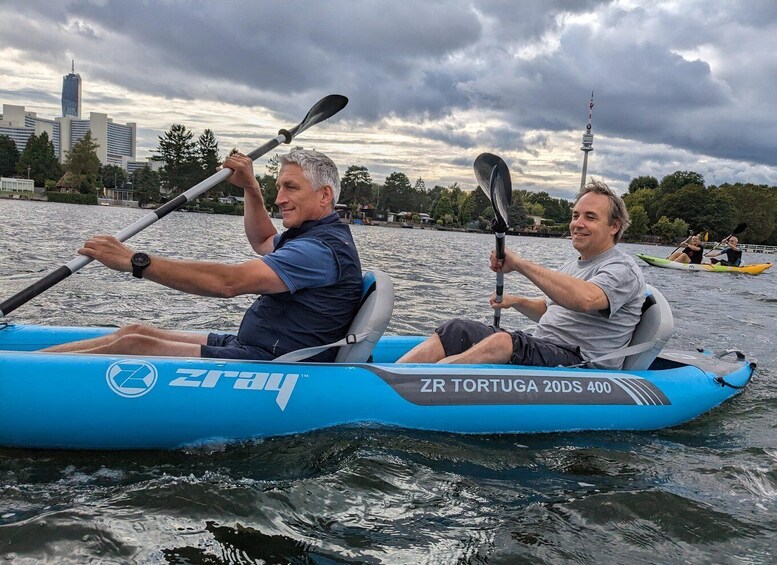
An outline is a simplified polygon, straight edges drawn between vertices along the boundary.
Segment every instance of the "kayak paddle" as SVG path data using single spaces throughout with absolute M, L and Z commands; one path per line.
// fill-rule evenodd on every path
M 692 234 L 691 234 L 684 240 L 666 257 L 667 259 L 684 245 L 688 243 L 690 240 L 692 236 Z
M 731 234 L 719 242 L 715 243 L 715 244 L 705 255 L 705 256 L 709 253 L 717 249 L 721 244 L 729 239 L 733 236 L 739 234 L 747 229 L 747 223 L 742 223 L 738 224 Z
M 281 129 L 276 137 L 246 155 L 254 160 L 267 153 L 282 143 L 290 144 L 293 138 L 315 124 L 325 121 L 343 109 L 348 104 L 348 97 L 334 94 L 320 99 L 308 112 L 302 121 L 290 130 Z M 115 234 L 115 238 L 123 242 L 157 221 L 231 176 L 233 170 L 226 168 L 217 172 Z M 0 319 L 19 307 L 77 271 L 92 261 L 90 257 L 79 255 L 0 304 Z
M 491 224 L 495 234 L 495 251 L 498 260 L 504 260 L 505 254 L 505 235 L 508 228 L 508 214 L 512 196 L 511 180 L 509 170 L 505 162 L 499 157 L 490 153 L 481 153 L 474 162 L 475 175 L 479 186 L 490 200 L 494 211 L 494 218 Z M 496 275 L 496 302 L 501 304 L 504 290 L 504 274 L 499 271 Z M 501 313 L 501 309 L 494 309 L 494 326 L 499 327 Z

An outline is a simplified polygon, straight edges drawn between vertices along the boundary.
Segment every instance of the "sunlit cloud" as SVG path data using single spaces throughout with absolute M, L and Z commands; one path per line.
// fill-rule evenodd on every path
M 49 119 L 60 114 L 61 76 L 69 72 L 72 58 L 83 79 L 83 113 L 104 112 L 119 123 L 137 123 L 139 158 L 150 156 L 163 133 L 174 123 L 182 123 L 199 136 L 207 127 L 215 132 L 223 156 L 234 147 L 248 152 L 299 120 L 316 100 L 329 93 L 347 94 L 351 102 L 339 116 L 304 133 L 293 143 L 329 152 L 344 171 L 351 164 L 366 166 L 377 183 L 393 172 L 403 172 L 412 180 L 422 177 L 427 185 L 475 187 L 471 164 L 481 151 L 497 152 L 510 164 L 515 186 L 571 199 L 580 184 L 582 153 L 580 149 L 591 91 L 595 91 L 594 152 L 589 155 L 588 173 L 625 192 L 631 178 L 644 175 L 663 176 L 680 169 L 701 172 L 707 183 L 748 182 L 777 185 L 777 122 L 773 118 L 774 53 L 777 48 L 777 9 L 769 3 L 611 1 L 520 3 L 489 0 L 401 3 L 385 1 L 311 3 L 299 0 L 271 3 L 232 1 L 194 4 L 176 0 L 142 2 L 68 0 L 0 4 L 4 31 L 0 38 L 0 103 L 18 104 Z M 257 173 L 263 173 L 266 158 L 257 164 Z

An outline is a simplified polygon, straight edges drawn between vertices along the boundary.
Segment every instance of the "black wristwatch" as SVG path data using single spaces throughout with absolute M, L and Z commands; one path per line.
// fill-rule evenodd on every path
M 147 253 L 139 252 L 133 255 L 131 259 L 132 270 L 132 274 L 134 277 L 141 278 L 143 277 L 143 270 L 150 265 L 150 257 Z

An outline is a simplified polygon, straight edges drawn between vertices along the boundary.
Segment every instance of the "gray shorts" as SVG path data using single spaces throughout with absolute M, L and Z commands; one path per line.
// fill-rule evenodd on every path
M 532 366 L 543 366 L 550 367 L 575 365 L 584 361 L 580 353 L 579 348 L 571 349 L 536 338 L 521 331 L 509 332 L 501 328 L 472 321 L 460 319 L 453 319 L 434 329 L 441 341 L 446 356 L 454 355 L 464 352 L 477 343 L 499 331 L 510 334 L 512 338 L 513 349 L 509 364 Z

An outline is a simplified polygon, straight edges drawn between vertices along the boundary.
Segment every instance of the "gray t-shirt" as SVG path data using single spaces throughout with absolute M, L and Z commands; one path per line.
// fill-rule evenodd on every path
M 614 247 L 588 260 L 572 260 L 563 265 L 558 271 L 595 284 L 603 290 L 609 302 L 609 308 L 601 311 L 585 313 L 571 311 L 547 299 L 548 309 L 539 321 L 534 337 L 567 347 L 579 347 L 584 358 L 591 359 L 610 353 L 629 344 L 634 328 L 640 319 L 646 289 L 642 270 L 630 256 Z M 598 368 L 621 369 L 623 362 L 623 357 L 595 363 Z

